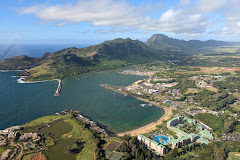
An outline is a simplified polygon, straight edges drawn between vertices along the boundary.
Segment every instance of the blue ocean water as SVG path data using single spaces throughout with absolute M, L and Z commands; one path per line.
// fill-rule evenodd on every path
M 62 49 L 70 47 L 75 47 L 80 48 L 90 46 L 86 44 L 14 44 L 8 45 L 4 44 L 0 44 L 0 61 L 4 60 L 3 59 L 15 56 L 22 55 L 27 55 L 31 57 L 41 57 L 44 53 L 49 52 L 55 52 Z
M 67 109 L 72 109 L 81 111 L 83 114 L 100 123 L 107 126 L 115 132 L 122 132 L 132 130 L 157 120 L 164 114 L 164 109 L 146 105 L 143 108 L 142 102 L 134 98 L 111 91 L 99 86 L 99 84 L 108 84 L 112 85 L 125 86 L 130 84 L 137 80 L 147 78 L 145 77 L 119 74 L 117 71 L 109 71 L 82 75 L 64 80 L 61 96 L 56 97 L 54 96 L 58 83 L 57 81 L 52 81 L 36 83 L 17 83 L 18 78 L 13 77 L 17 72 L 13 71 L 11 72 L 0 72 L 0 129 L 1 129 L 15 125 L 23 124 L 27 122 L 43 116 L 52 114 Z

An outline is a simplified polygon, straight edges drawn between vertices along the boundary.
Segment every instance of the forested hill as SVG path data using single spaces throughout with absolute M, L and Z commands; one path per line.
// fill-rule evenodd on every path
M 0 70 L 10 70 L 29 69 L 19 73 L 17 75 L 28 76 L 26 79 L 32 81 L 38 80 L 61 79 L 93 71 L 99 71 L 112 69 L 116 69 L 128 65 L 140 63 L 145 63 L 153 61 L 158 61 L 179 58 L 184 54 L 184 50 L 178 51 L 173 51 L 170 49 L 178 48 L 182 49 L 187 47 L 192 48 L 197 48 L 209 46 L 233 45 L 234 43 L 218 41 L 213 41 L 213 40 L 204 42 L 198 41 L 186 41 L 174 39 L 168 37 L 164 35 L 156 34 L 158 35 L 154 35 L 145 43 L 138 40 L 124 39 L 119 38 L 110 41 L 106 41 L 102 43 L 97 45 L 93 45 L 85 48 L 77 48 L 73 47 L 64 49 L 53 53 L 45 53 L 43 57 L 39 58 L 30 57 L 26 56 L 18 56 L 6 59 L 0 62 Z
M 240 43 L 238 42 L 229 42 L 213 40 L 204 41 L 196 40 L 190 40 L 188 41 L 171 38 L 163 34 L 155 34 L 151 37 L 150 37 L 146 43 L 146 44 L 152 48 L 160 50 L 163 49 L 190 49 L 190 50 L 194 49 L 198 49 L 208 47 L 228 46 L 240 45 Z

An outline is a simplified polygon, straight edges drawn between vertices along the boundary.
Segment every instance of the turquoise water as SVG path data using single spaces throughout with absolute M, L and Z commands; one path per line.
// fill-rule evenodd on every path
M 57 81 L 53 81 L 29 84 L 19 84 L 16 77 L 11 77 L 18 72 L 0 72 L 0 128 L 2 129 L 10 126 L 22 124 L 42 116 L 53 114 L 60 111 L 68 109 L 80 110 L 82 113 L 95 121 L 107 126 L 115 132 L 123 132 L 138 128 L 151 122 L 155 121 L 161 117 L 164 113 L 163 109 L 145 105 L 144 107 L 141 106 L 142 102 L 131 97 L 122 95 L 99 86 L 99 84 L 108 84 L 112 85 L 125 86 L 130 84 L 137 80 L 147 78 L 145 77 L 119 74 L 117 71 L 105 71 L 107 72 L 93 73 L 71 78 L 64 80 L 62 92 L 60 96 L 56 97 L 54 96 L 58 83 Z
M 159 135 L 155 137 L 154 140 L 159 143 L 164 144 L 164 143 L 168 143 L 169 140 L 168 137 L 161 135 Z M 162 141 L 159 139 L 163 138 L 165 140 Z

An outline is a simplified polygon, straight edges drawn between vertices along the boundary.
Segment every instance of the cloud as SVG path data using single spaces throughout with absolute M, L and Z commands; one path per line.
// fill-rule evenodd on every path
M 191 5 L 191 1 L 189 0 L 180 0 L 179 4 L 177 4 L 181 7 L 185 7 L 189 5 L 190 3 Z
M 44 7 L 44 5 L 33 5 L 35 6 L 25 7 L 18 10 L 16 11 L 20 14 L 31 14 L 35 13 L 40 10 L 40 9 Z
M 95 26 L 100 26 L 109 27 L 112 29 L 96 29 L 94 33 L 100 33 L 104 34 L 110 32 L 131 32 L 131 30 L 155 31 L 170 32 L 185 35 L 194 35 L 199 36 L 200 34 L 204 34 L 208 32 L 221 35 L 230 35 L 235 33 L 240 34 L 239 26 L 240 22 L 239 9 L 240 11 L 240 0 L 219 0 L 215 1 L 203 0 L 197 0 L 193 1 L 187 0 L 180 0 L 175 5 L 168 8 L 164 8 L 160 5 L 135 6 L 131 5 L 125 1 L 119 0 L 90 0 L 88 1 L 80 0 L 73 4 L 50 5 L 43 4 L 27 7 L 18 10 L 18 13 L 23 14 L 34 14 L 41 22 L 41 24 L 51 22 L 55 22 L 58 27 L 70 23 L 76 23 L 87 22 Z M 149 15 L 152 10 L 155 10 L 154 19 Z M 158 6 L 158 12 L 155 11 Z M 121 29 L 126 28 L 128 29 Z

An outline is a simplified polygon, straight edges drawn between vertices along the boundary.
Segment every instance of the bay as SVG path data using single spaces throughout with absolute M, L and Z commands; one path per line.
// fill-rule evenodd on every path
M 146 78 L 147 77 L 119 74 L 118 71 L 109 71 L 87 74 L 65 79 L 63 85 L 61 96 L 54 96 L 58 83 L 57 81 L 53 81 L 34 83 L 17 83 L 17 77 L 13 77 L 17 72 L 13 71 L 11 72 L 0 72 L 0 129 L 6 128 L 15 125 L 20 125 L 45 115 L 50 115 L 63 110 L 69 109 L 78 110 L 91 119 L 108 127 L 115 132 L 123 132 L 135 129 L 157 120 L 164 114 L 164 109 L 146 105 L 143 107 L 141 104 L 145 103 L 134 98 L 111 91 L 99 86 L 99 84 L 107 84 L 121 86 L 126 86 L 140 79 Z

